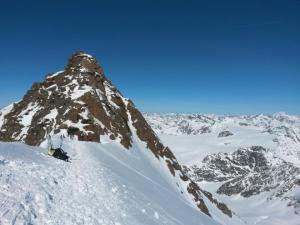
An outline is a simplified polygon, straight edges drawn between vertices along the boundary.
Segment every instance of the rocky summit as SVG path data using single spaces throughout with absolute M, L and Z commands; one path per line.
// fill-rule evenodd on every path
M 115 139 L 119 138 L 121 143 L 128 149 L 131 141 L 131 135 L 130 130 L 127 124 L 128 116 L 125 109 L 128 103 L 128 108 L 134 108 L 131 102 L 125 100 L 118 91 L 105 76 L 102 69 L 93 57 L 82 52 L 73 54 L 63 71 L 47 75 L 45 80 L 40 83 L 35 83 L 20 102 L 14 104 L 13 108 L 5 117 L 5 121 L 2 127 L 0 135 L 0 140 L 7 141 L 22 141 L 30 145 L 38 145 L 42 143 L 48 134 L 57 134 L 59 133 L 73 135 L 77 136 L 79 140 L 94 141 L 100 142 L 100 135 L 107 135 L 111 139 Z
M 170 176 L 180 180 L 181 184 L 177 183 L 178 188 L 182 189 L 181 194 L 187 197 L 196 207 L 209 216 L 213 216 L 209 208 L 214 208 L 226 217 L 232 217 L 234 213 L 224 204 L 219 202 L 208 192 L 203 190 L 184 173 L 181 166 L 172 152 L 169 148 L 164 146 L 138 110 L 131 100 L 124 98 L 120 92 L 104 74 L 103 70 L 98 64 L 95 58 L 83 52 L 77 52 L 71 56 L 64 70 L 52 74 L 48 74 L 42 82 L 33 84 L 32 88 L 26 93 L 22 100 L 8 107 L 1 111 L 0 137 L 0 141 L 9 142 L 18 141 L 23 142 L 29 145 L 38 146 L 45 142 L 48 135 L 61 135 L 82 141 L 99 142 L 116 142 L 121 144 L 125 149 L 130 150 L 134 143 L 135 137 L 145 144 L 146 148 L 150 150 L 155 158 L 163 163 L 169 171 Z M 206 205 L 213 205 L 209 207 Z

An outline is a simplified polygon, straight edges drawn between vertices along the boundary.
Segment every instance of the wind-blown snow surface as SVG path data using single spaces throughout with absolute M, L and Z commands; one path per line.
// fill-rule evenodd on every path
M 201 168 L 204 158 L 209 155 L 221 152 L 230 154 L 240 148 L 244 148 L 254 146 L 261 146 L 267 149 L 270 154 L 274 155 L 274 160 L 279 159 L 284 160 L 299 168 L 300 166 L 300 117 L 287 115 L 283 113 L 280 113 L 268 116 L 264 115 L 250 116 L 228 116 L 206 115 L 166 114 L 146 113 L 144 116 L 163 142 L 173 150 L 178 160 L 182 165 L 191 166 L 196 165 Z M 264 225 L 272 225 L 276 224 L 281 225 L 300 225 L 300 220 L 299 209 L 294 209 L 290 199 L 294 198 L 298 205 L 300 201 L 300 186 L 287 192 L 283 198 L 276 198 L 274 195 L 276 189 L 261 193 L 248 198 L 244 198 L 239 194 L 230 196 L 217 194 L 216 191 L 222 182 L 211 182 L 203 181 L 199 183 L 201 187 L 214 193 L 217 198 L 224 202 L 231 208 L 245 221 L 249 224 Z M 218 137 L 221 131 L 230 131 L 233 135 L 225 137 Z M 300 180 L 299 174 L 297 179 Z
M 201 213 L 182 197 L 178 193 L 169 183 L 162 173 L 158 172 L 153 165 L 159 163 L 151 160 L 145 151 L 143 152 L 137 147 L 133 147 L 130 151 L 126 150 L 118 143 L 109 143 L 103 144 L 82 142 L 66 140 L 63 147 L 72 157 L 72 164 L 61 161 L 46 155 L 45 149 L 33 147 L 17 143 L 0 143 L 0 225 L 12 224 L 17 225 L 22 224 L 41 225 L 39 224 L 68 225 L 83 224 L 116 225 L 127 224 L 134 225 L 147 224 L 151 225 L 158 224 L 176 224 L 184 225 L 202 224 L 209 225 L 218 224 L 209 217 Z

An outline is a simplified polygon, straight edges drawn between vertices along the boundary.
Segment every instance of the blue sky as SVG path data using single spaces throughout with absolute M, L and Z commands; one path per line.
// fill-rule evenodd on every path
M 126 97 L 131 98 L 141 110 L 155 112 L 189 112 L 237 114 L 270 113 L 284 111 L 293 114 L 300 114 L 300 0 L 294 0 L 252 0 L 168 1 L 55 1 L 17 1 L 1 0 L 0 5 L 0 77 L 0 108 L 21 98 L 34 81 L 42 81 L 45 75 L 62 69 L 72 53 L 77 50 L 83 50 L 95 56 L 103 67 L 107 75 Z

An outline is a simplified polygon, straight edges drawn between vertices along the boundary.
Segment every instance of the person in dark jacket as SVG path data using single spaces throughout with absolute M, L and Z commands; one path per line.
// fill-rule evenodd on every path
M 48 155 L 55 157 L 55 158 L 69 162 L 70 158 L 67 154 L 62 148 L 63 137 L 61 135 L 61 143 L 59 148 L 54 148 L 52 142 L 50 135 L 48 137 Z
M 70 158 L 65 151 L 64 151 L 60 148 L 55 148 L 57 149 L 51 148 L 48 151 L 48 155 L 55 157 L 55 158 L 63 160 L 69 162 L 69 158 Z

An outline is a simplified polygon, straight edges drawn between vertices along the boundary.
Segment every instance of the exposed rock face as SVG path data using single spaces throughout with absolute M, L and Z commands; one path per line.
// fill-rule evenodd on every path
M 223 131 L 218 134 L 218 137 L 226 137 L 234 135 L 233 134 L 233 133 L 227 130 Z
M 300 173 L 300 169 L 292 164 L 281 159 L 276 158 L 269 152 L 261 146 L 254 146 L 247 148 L 239 149 L 231 154 L 221 153 L 210 155 L 204 158 L 202 167 L 193 166 L 190 168 L 185 167 L 185 171 L 194 181 L 224 182 L 222 184 L 216 192 L 220 194 L 231 195 L 240 194 L 244 197 L 248 197 L 273 189 L 277 189 L 273 197 L 282 197 L 287 192 L 299 184 L 299 180 L 298 177 Z
M 130 148 L 131 134 L 127 124 L 128 120 L 123 98 L 119 92 L 105 76 L 102 69 L 96 62 L 94 58 L 86 54 L 80 52 L 73 55 L 70 60 L 64 71 L 53 74 L 47 76 L 45 81 L 39 83 L 35 83 L 20 102 L 15 104 L 12 110 L 5 117 L 6 121 L 3 125 L 0 134 L 0 140 L 5 141 L 23 141 L 30 145 L 38 145 L 45 140 L 47 134 L 60 133 L 58 132 L 66 133 L 71 130 L 77 135 L 79 140 L 96 141 L 100 141 L 100 135 L 108 135 L 111 139 L 115 139 L 119 138 L 124 147 Z
M 82 52 L 76 52 L 71 58 L 63 71 L 48 75 L 44 81 L 40 83 L 35 83 L 20 102 L 14 104 L 2 118 L 3 123 L 0 129 L 0 141 L 20 141 L 30 145 L 39 145 L 46 140 L 47 135 L 56 134 L 60 134 L 77 137 L 80 141 L 86 141 L 101 142 L 102 138 L 109 139 L 120 142 L 126 149 L 130 149 L 135 133 L 141 141 L 145 143 L 147 147 L 154 155 L 158 159 L 165 162 L 171 174 L 181 180 L 187 188 L 186 192 L 190 194 L 190 198 L 200 210 L 208 215 L 211 215 L 205 203 L 205 199 L 215 205 L 225 214 L 231 217 L 232 213 L 228 207 L 224 204 L 220 203 L 209 194 L 201 189 L 184 174 L 180 165 L 170 149 L 162 144 L 143 116 L 135 107 L 132 101 L 125 99 L 117 89 L 111 83 L 104 74 L 103 69 L 97 64 L 96 59 L 89 55 Z

